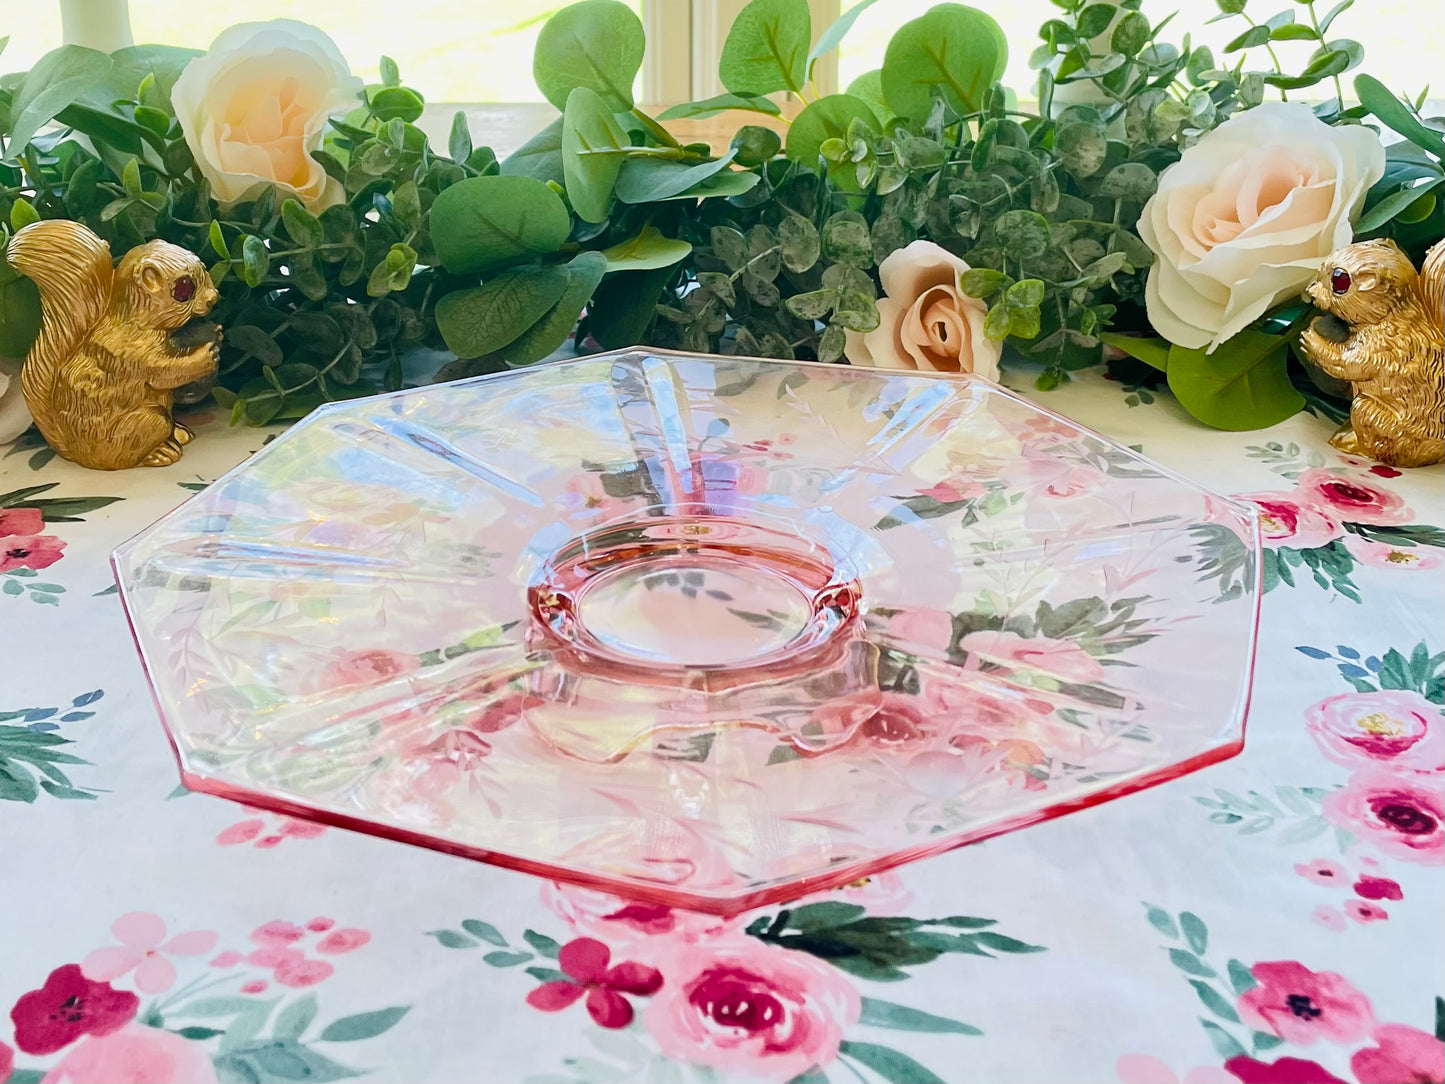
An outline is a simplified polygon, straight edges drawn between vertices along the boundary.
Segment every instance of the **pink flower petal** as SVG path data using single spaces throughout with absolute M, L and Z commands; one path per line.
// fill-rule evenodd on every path
M 281 920 L 274 920 L 257 927 L 250 935 L 250 940 L 265 945 L 279 945 L 288 944 L 302 939 L 306 933 L 299 925 Z
M 584 984 L 600 982 L 607 970 L 610 958 L 610 949 L 603 943 L 594 938 L 576 938 L 560 949 L 558 960 L 561 969 L 578 982 Z
M 241 962 L 243 958 L 241 953 L 232 950 L 228 950 L 217 955 L 214 959 L 210 961 L 210 966 L 221 968 L 230 968 Z
M 169 989 L 176 981 L 177 973 L 173 964 L 163 956 L 154 952 L 145 956 L 137 967 L 135 973 L 135 984 L 138 991 L 147 994 L 157 994 Z
M 192 930 L 176 936 L 161 946 L 161 951 L 175 955 L 198 955 L 211 951 L 217 943 L 219 935 L 216 931 L 202 930 Z
M 336 924 L 333 919 L 326 917 L 315 917 L 306 924 L 306 928 L 313 932 L 324 932 L 329 930 Z
M 553 981 L 544 984 L 534 989 L 527 994 L 525 999 L 529 1005 L 542 1011 L 551 1012 L 560 1011 L 568 1007 L 580 998 L 585 991 L 585 987 L 569 982 Z
M 654 993 L 662 986 L 663 977 L 657 969 L 637 962 L 629 961 L 616 965 L 607 971 L 602 980 L 603 985 L 616 991 L 644 996 L 649 996 Z
M 137 965 L 143 957 L 143 952 L 137 949 L 120 946 L 108 946 L 91 952 L 82 961 L 80 967 L 85 977 L 96 982 L 110 982 Z
M 312 839 L 324 834 L 325 826 L 318 823 L 288 818 L 281 825 L 279 829 L 280 835 L 300 839 Z
M 334 973 L 334 966 L 324 961 L 304 959 L 298 961 L 289 961 L 281 964 L 274 971 L 275 980 L 282 985 L 294 988 L 302 988 L 316 985 Z
M 156 914 L 145 912 L 132 912 L 121 916 L 112 924 L 111 932 L 123 945 L 144 950 L 152 949 L 160 945 L 165 936 L 166 930 L 164 921 Z
M 264 980 L 253 980 L 245 983 L 240 987 L 240 991 L 244 994 L 258 994 L 265 991 L 269 984 Z
M 601 987 L 593 987 L 587 993 L 586 1006 L 591 1018 L 601 1027 L 615 1029 L 626 1027 L 633 1019 L 633 1008 L 626 999 L 614 991 Z
M 371 934 L 367 931 L 354 928 L 343 928 L 331 932 L 319 942 L 316 948 L 317 952 L 329 954 L 347 953 L 363 946 L 371 940 Z
M 1201 1066 L 1188 1071 L 1183 1079 L 1183 1084 L 1237 1084 L 1237 1079 L 1220 1067 L 1212 1066 Z
M 264 821 L 258 818 L 241 821 L 225 829 L 216 836 L 216 844 L 224 846 L 234 845 L 251 841 L 260 833 L 264 826 Z

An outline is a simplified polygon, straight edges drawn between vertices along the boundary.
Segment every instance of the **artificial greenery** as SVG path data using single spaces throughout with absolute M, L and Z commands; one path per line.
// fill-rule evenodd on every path
M 1366 75 L 1353 80 L 1359 106 L 1345 107 L 1340 77 L 1360 65 L 1360 45 L 1332 34 L 1345 0 L 1320 18 L 1312 1 L 1259 21 L 1242 0 L 1219 0 L 1220 15 L 1245 27 L 1217 61 L 1208 48 L 1168 42 L 1136 1 L 1058 0 L 1030 62 L 1039 72 L 1038 107 L 1024 110 L 1000 84 L 1009 47 L 990 16 L 961 4 L 941 3 L 893 34 L 882 65 L 837 94 L 816 95 L 812 70 L 873 0 L 856 5 L 814 39 L 806 0 L 751 0 L 732 26 L 718 62 L 724 94 L 648 117 L 631 96 L 646 44 L 637 15 L 616 0 L 583 0 L 555 14 L 540 32 L 533 67 L 538 89 L 563 115 L 500 163 L 457 115 L 444 151 L 414 126 L 425 105 L 389 59 L 355 112 L 334 122 L 317 160 L 345 187 L 346 201 L 315 215 L 271 189 L 238 206 L 218 206 L 192 159 L 170 105 L 169 90 L 193 51 L 145 45 L 107 55 L 72 45 L 51 52 L 29 72 L 0 77 L 0 215 L 12 231 L 37 218 L 74 217 L 122 250 L 159 236 L 203 254 L 222 291 L 216 315 L 226 328 L 217 398 L 251 424 L 300 416 L 320 402 L 396 388 L 417 375 L 403 365 L 427 346 L 457 355 L 438 375 L 448 378 L 538 362 L 575 334 L 579 348 L 647 345 L 841 362 L 847 333 L 877 327 L 878 263 L 916 238 L 929 238 L 969 261 L 964 290 L 989 302 L 986 333 L 1039 363 L 1038 386 L 1046 389 L 1103 360 L 1105 338 L 1161 370 L 1187 410 L 1209 424 L 1233 429 L 1271 423 L 1302 405 L 1285 365 L 1301 312 L 1283 312 L 1210 356 L 1150 339 L 1141 296 L 1152 255 L 1134 228 L 1159 176 L 1195 140 L 1235 111 L 1321 83 L 1336 95 L 1315 110 L 1328 123 L 1382 122 L 1401 135 L 1359 222 L 1361 233 L 1393 235 L 1416 257 L 1442 229 L 1445 139 L 1420 108 Z M 777 91 L 804 101 L 783 138 L 765 124 L 741 124 L 725 154 L 675 139 L 665 122 L 733 110 L 778 117 Z M 23 355 L 39 322 L 35 288 L 0 262 L 0 354 Z M 1308 49 L 1298 70 L 1280 66 L 1288 42 Z

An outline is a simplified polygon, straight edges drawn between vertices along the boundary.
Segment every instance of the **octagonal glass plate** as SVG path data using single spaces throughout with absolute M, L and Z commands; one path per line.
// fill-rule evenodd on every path
M 188 787 L 643 900 L 725 914 L 801 895 L 1159 783 L 1240 751 L 1258 618 L 1258 532 L 1251 510 L 1207 493 L 1131 451 L 985 381 L 842 367 L 630 351 L 324 407 L 117 551 L 114 561 L 126 609 Z

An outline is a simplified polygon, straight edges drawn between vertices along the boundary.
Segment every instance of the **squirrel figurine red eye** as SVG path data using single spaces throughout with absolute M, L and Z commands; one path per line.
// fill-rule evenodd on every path
M 1303 355 L 1331 377 L 1351 382 L 1353 397 L 1350 418 L 1330 440 L 1342 452 L 1365 455 L 1392 466 L 1424 466 L 1445 460 L 1445 240 L 1432 247 L 1419 274 L 1405 253 L 1389 239 L 1355 243 L 1330 255 L 1303 296 L 1322 311 L 1299 337 Z
M 220 327 L 204 319 L 220 296 L 198 256 L 166 241 L 154 240 L 130 250 L 113 268 L 108 244 L 82 224 L 67 220 L 46 220 L 27 225 L 11 239 L 6 255 L 12 267 L 37 283 L 42 307 L 41 329 L 21 372 L 22 391 L 38 429 L 59 455 L 92 469 L 121 469 L 139 465 L 162 466 L 176 462 L 194 434 L 172 418 L 174 389 L 211 376 L 218 367 Z

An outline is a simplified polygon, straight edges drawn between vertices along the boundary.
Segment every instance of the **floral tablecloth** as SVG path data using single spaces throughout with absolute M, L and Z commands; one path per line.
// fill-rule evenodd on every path
M 1332 424 L 1304 413 L 1269 431 L 1235 435 L 1198 428 L 1167 395 L 1089 374 L 1043 401 L 1212 488 L 1258 501 L 1268 536 L 1261 646 L 1246 749 L 1242 756 L 1174 783 L 812 898 L 729 921 L 643 906 L 182 791 L 111 582 L 109 551 L 260 446 L 275 430 L 227 429 L 224 418 L 190 417 L 200 436 L 177 466 L 105 475 L 71 466 L 25 438 L 0 461 L 0 885 L 0 1081 L 382 1081 L 849 1081 L 1400 1082 L 1445 1080 L 1445 719 L 1444 497 L 1440 467 L 1404 473 L 1341 456 L 1325 443 Z

